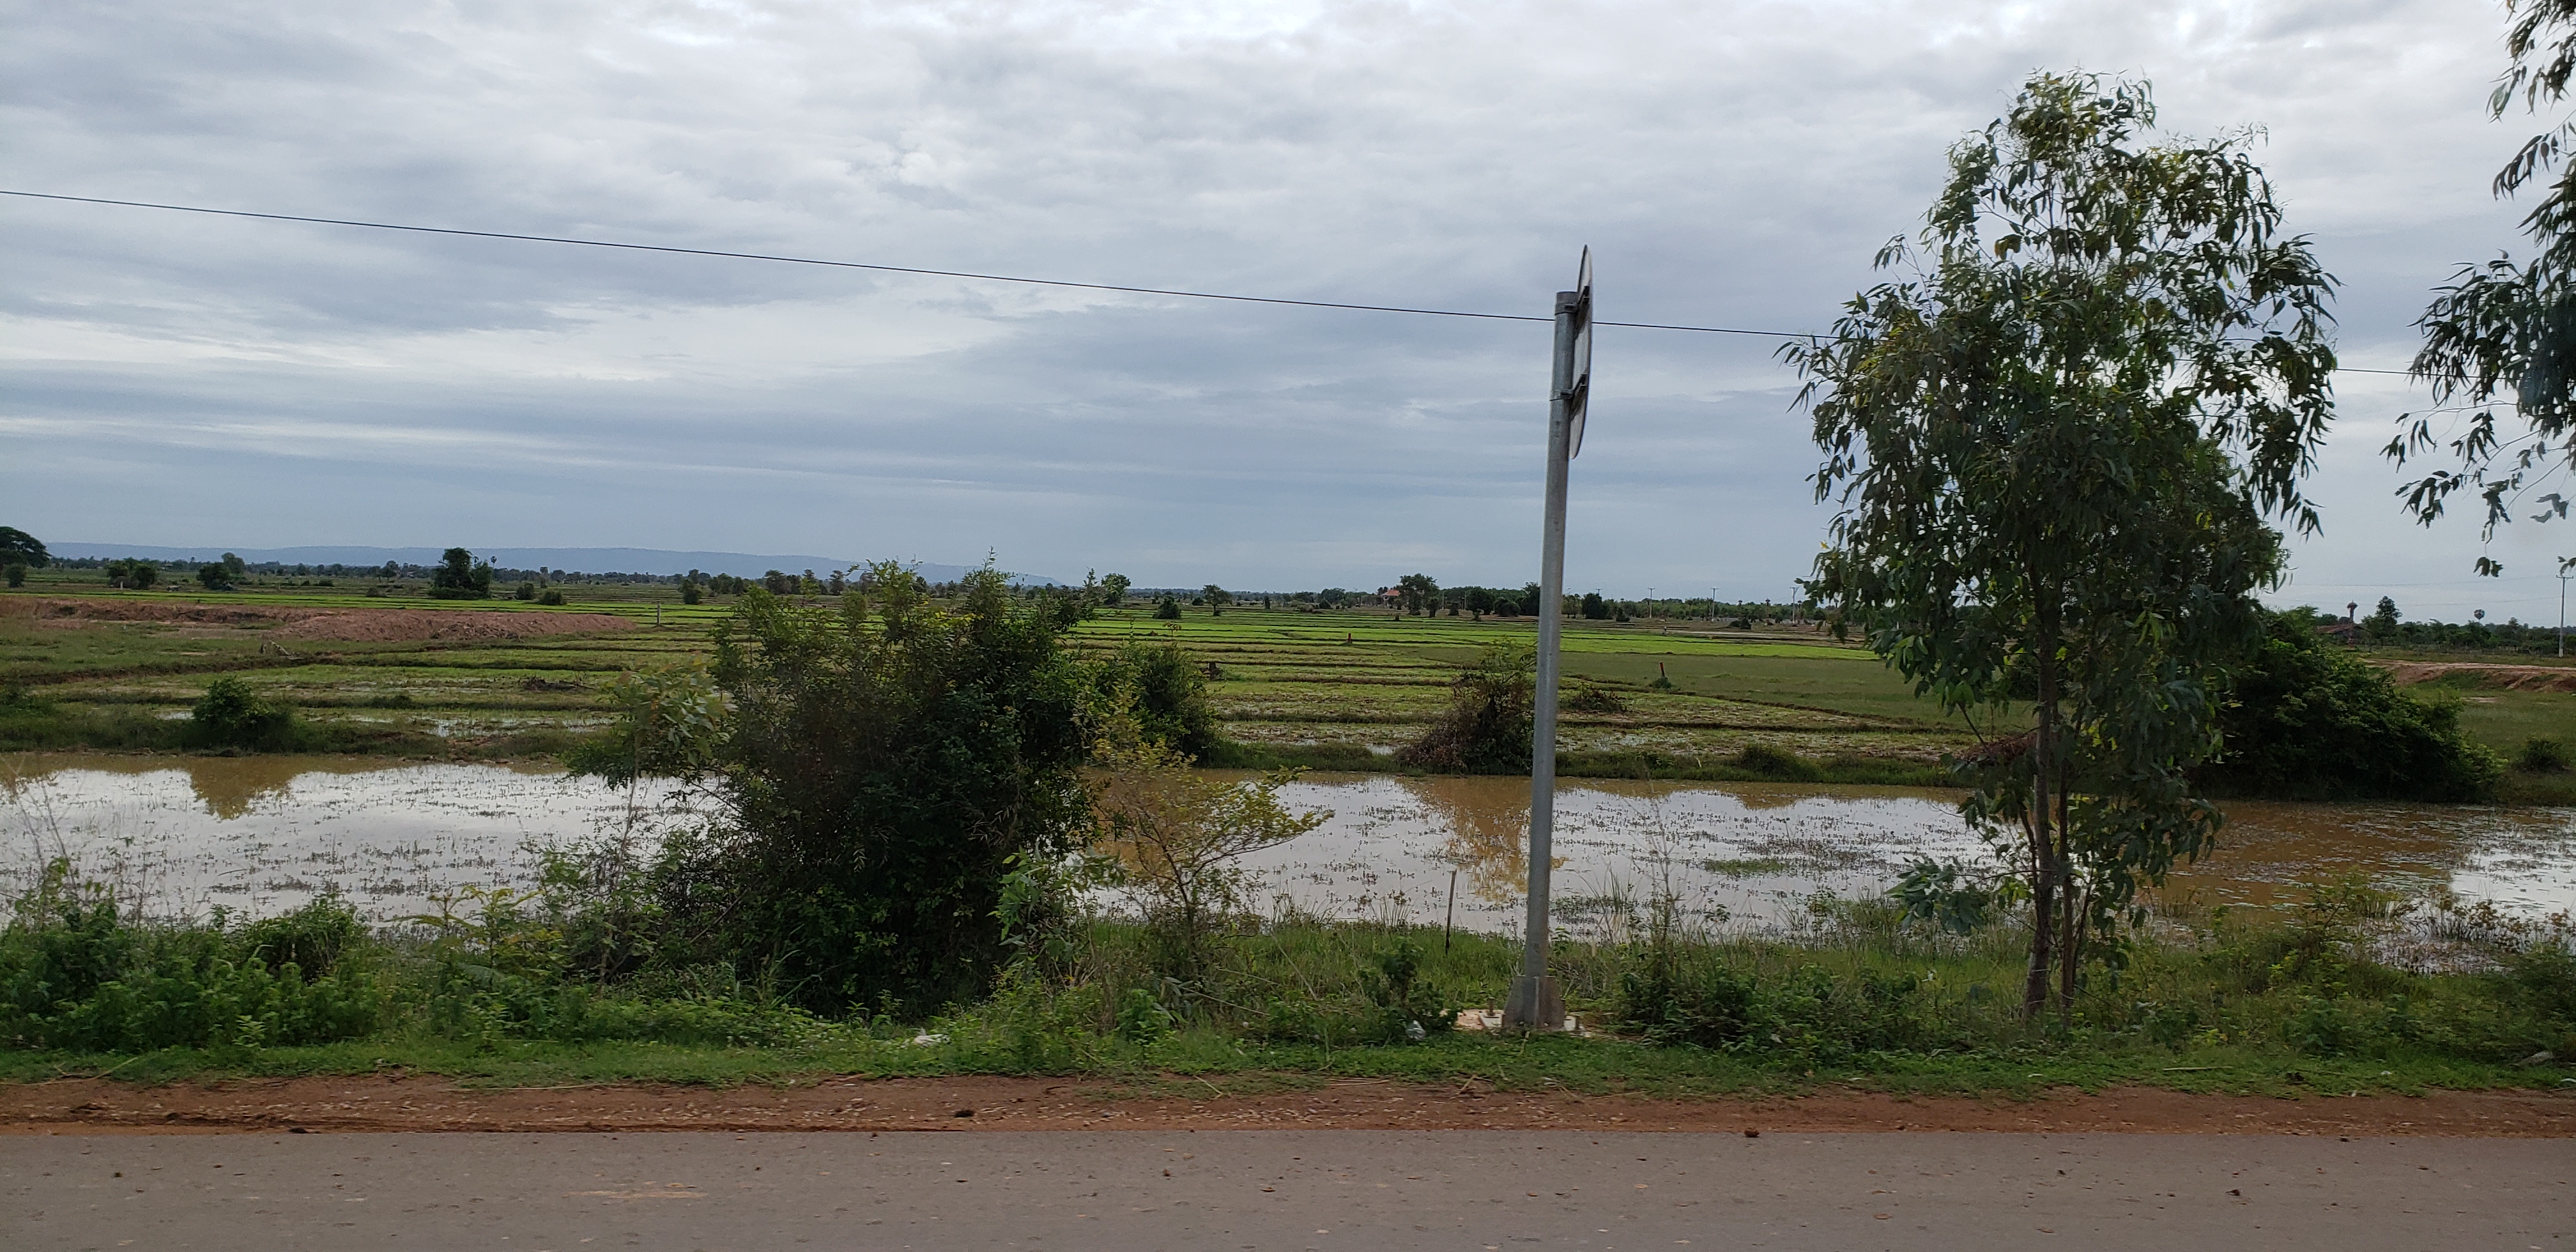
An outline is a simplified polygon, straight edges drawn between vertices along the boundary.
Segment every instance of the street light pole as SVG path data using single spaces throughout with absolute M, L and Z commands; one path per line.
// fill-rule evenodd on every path
M 1591 266 L 1588 248 L 1584 252 L 1576 291 L 1558 292 L 1555 299 L 1538 642 L 1535 682 L 1524 966 L 1511 989 L 1504 1016 L 1505 1027 L 1556 1031 L 1564 1020 L 1563 992 L 1547 971 L 1551 935 L 1550 898 L 1556 726 L 1562 626 L 1563 562 L 1569 461 L 1579 452 L 1588 399 L 1591 334 Z
M 2565 658 L 2567 590 L 2572 567 L 2576 567 L 2576 558 L 2561 558 L 2559 562 L 2558 577 L 2562 585 L 2560 611 L 2560 618 L 2557 641 L 2557 657 Z

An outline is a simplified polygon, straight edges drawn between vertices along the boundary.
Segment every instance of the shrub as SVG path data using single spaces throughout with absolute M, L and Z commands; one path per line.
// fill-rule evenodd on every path
M 1375 1042 L 1419 1041 L 1430 1034 L 1451 1031 L 1461 1006 L 1456 997 L 1420 978 L 1423 951 L 1409 938 L 1399 937 L 1394 943 L 1372 954 L 1360 973 L 1363 991 L 1373 1008 L 1365 1034 Z
M 1076 719 L 1083 678 L 1057 642 L 1067 622 L 1055 601 L 1022 601 L 991 567 L 962 579 L 953 608 L 934 605 L 917 579 L 888 561 L 834 608 L 796 606 L 764 592 L 748 593 L 718 640 L 715 681 L 734 706 L 712 786 L 728 812 L 724 826 L 673 869 L 665 907 L 749 977 L 770 977 L 793 1002 L 825 1010 L 889 998 L 924 1006 L 974 1000 L 1006 952 L 998 911 L 1014 865 L 1066 853 L 1086 818 L 1077 769 L 1086 747 Z
M 567 604 L 567 600 L 562 590 L 558 588 L 547 588 L 537 598 L 537 603 L 543 606 L 560 607 Z
M 238 677 L 227 675 L 216 678 L 193 708 L 185 737 L 191 746 L 276 751 L 297 747 L 300 728 L 291 708 L 262 696 Z
M 11 563 L 5 567 L 5 575 L 6 585 L 11 588 L 18 588 L 23 587 L 27 576 L 27 566 L 20 563 Z
M 2568 771 L 2571 763 L 2570 755 L 2566 747 L 2559 740 L 2543 737 L 2532 737 L 2527 740 L 2523 750 L 2515 762 L 2515 768 L 2525 772 L 2540 773 L 2556 773 Z
M 1736 767 L 1764 779 L 1783 781 L 1816 781 L 1822 773 L 1814 763 L 1792 752 L 1762 743 L 1747 743 L 1738 753 L 1734 761 Z
M 2195 772 L 2212 789 L 2248 795 L 2302 799 L 2368 798 L 2437 801 L 2475 800 L 2491 792 L 2502 770 L 2501 761 L 2461 731 L 2457 702 L 2422 702 L 2399 690 L 2387 673 L 2320 641 L 2303 610 L 2271 614 L 2265 636 L 2233 674 L 2231 700 L 2219 718 L 2223 744 L 2219 759 Z
M 1174 644 L 1129 640 L 1103 660 L 1093 672 L 1092 685 L 1097 698 L 1105 705 L 1127 700 L 1138 729 L 1145 737 L 1194 758 L 1206 758 L 1224 747 L 1206 692 L 1207 674 Z
M 1251 881 L 1234 863 L 1244 855 L 1311 831 L 1330 817 L 1329 811 L 1290 812 L 1279 803 L 1278 792 L 1294 775 L 1285 772 L 1239 783 L 1196 771 L 1186 753 L 1146 737 L 1133 716 L 1122 708 L 1113 710 L 1092 752 L 1096 763 L 1092 783 L 1094 847 L 1115 861 L 1115 880 L 1132 901 L 1145 924 L 1155 970 L 1168 977 L 1194 981 L 1207 973 L 1214 937 L 1250 906 Z
M 1157 620 L 1179 621 L 1181 617 L 1181 606 L 1174 595 L 1166 594 L 1157 600 L 1152 616 Z
M 1955 860 L 1939 862 L 1924 856 L 1908 865 L 1886 895 L 1902 909 L 1907 920 L 1927 924 L 1949 934 L 1968 935 L 1992 922 L 1996 905 L 2014 902 L 2020 882 L 2017 877 L 1977 874 Z
M 1117 1036 L 1130 1042 L 1149 1045 L 1165 1038 L 1172 1032 L 1175 1019 L 1148 988 L 1132 986 L 1119 998 L 1115 1029 Z
M 344 954 L 364 940 L 366 932 L 352 906 L 335 894 L 325 893 L 291 912 L 248 924 L 234 936 L 234 946 L 243 957 L 260 960 L 272 968 L 293 965 L 310 979 L 330 975 Z
M 112 893 L 74 878 L 65 861 L 48 865 L 31 891 L 14 902 L 9 926 L 0 933 L 0 1042 L 17 1047 L 128 1051 L 177 1046 L 236 1048 L 317 1043 L 365 1035 L 381 1025 L 383 1001 L 372 977 L 312 976 L 292 961 L 270 959 L 210 927 L 138 928 L 121 919 Z M 315 946 L 331 939 L 345 908 L 307 908 L 297 920 L 263 930 L 257 944 Z
M 1572 694 L 1564 699 L 1563 707 L 1569 710 L 1615 714 L 1627 712 L 1629 707 L 1625 699 L 1617 693 L 1594 682 L 1587 681 L 1580 684 Z
M 1400 764 L 1439 771 L 1476 774 L 1506 774 L 1527 771 L 1532 760 L 1534 724 L 1535 651 L 1525 643 L 1504 639 L 1488 646 L 1475 664 L 1453 682 L 1451 704 L 1420 739 L 1396 754 Z
M 647 673 L 623 672 L 607 686 L 603 698 L 618 710 L 618 718 L 608 733 L 585 742 L 565 756 L 571 773 L 601 777 L 612 785 L 627 786 L 644 777 L 695 778 L 713 766 L 725 728 L 726 705 L 710 673 L 701 665 L 678 665 Z
M 514 598 L 519 601 L 526 602 L 533 602 L 538 598 L 539 590 L 536 584 L 532 581 L 522 581 L 514 591 Z

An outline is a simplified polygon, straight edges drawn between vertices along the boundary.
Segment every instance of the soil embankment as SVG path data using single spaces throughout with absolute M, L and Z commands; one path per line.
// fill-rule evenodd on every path
M 1233 1095 L 1197 1079 L 1165 1079 L 1149 1087 L 1096 1081 L 1001 1078 L 872 1079 L 824 1078 L 722 1088 L 631 1084 L 475 1089 L 434 1078 L 366 1076 L 139 1086 L 91 1078 L 0 1087 L 0 1133 L 245 1133 L 383 1131 L 494 1131 L 821 1130 L 1546 1129 L 1745 1133 L 1926 1131 L 2429 1135 L 2531 1137 L 2576 1137 L 2576 1096 L 2523 1090 L 2287 1099 L 2123 1088 L 2093 1094 L 2060 1090 L 2031 1099 L 1901 1096 L 1847 1090 L 1785 1097 L 1653 1098 L 1345 1079 L 1297 1089 Z
M 2525 691 L 2566 692 L 2576 691 L 2576 667 L 2496 664 L 2480 662 L 2410 662 L 2374 661 L 2388 669 L 2399 684 L 2411 685 L 2453 678 L 2469 678 L 2482 688 Z
M 536 610 L 365 608 L 337 608 L 199 603 L 97 598 L 0 600 L 0 611 L 31 616 L 39 627 L 72 628 L 105 623 L 141 623 L 217 629 L 267 628 L 278 639 L 353 642 L 496 642 L 530 637 L 623 631 L 637 628 L 637 622 L 614 614 Z

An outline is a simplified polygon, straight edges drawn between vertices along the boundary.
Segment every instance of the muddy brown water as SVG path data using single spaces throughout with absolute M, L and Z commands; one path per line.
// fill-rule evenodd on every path
M 18 883 L 50 857 L 67 856 L 155 911 L 272 913 L 334 888 L 379 922 L 430 911 L 463 886 L 530 886 L 537 846 L 649 833 L 668 794 L 659 786 L 623 791 L 540 766 L 403 763 L 364 758 L 38 754 L 0 758 L 0 871 Z M 1612 931 L 1622 923 L 1619 903 L 1667 889 L 1702 918 L 1795 928 L 1819 890 L 1848 897 L 1880 892 L 1913 857 L 1976 859 L 1986 847 L 1956 814 L 1954 793 L 1898 788 L 1568 780 L 1559 786 L 1555 886 L 1559 923 L 1579 933 Z M 1519 925 L 1528 788 L 1526 779 L 1311 775 L 1285 789 L 1288 803 L 1334 814 L 1314 833 L 1247 859 L 1274 905 L 1339 918 L 1398 919 L 1506 934 Z M 2176 875 L 2168 892 L 2207 903 L 2283 904 L 2305 897 L 2304 885 L 2356 876 L 2404 894 L 2450 893 L 2526 914 L 2576 909 L 2576 809 L 2237 803 L 2216 855 Z

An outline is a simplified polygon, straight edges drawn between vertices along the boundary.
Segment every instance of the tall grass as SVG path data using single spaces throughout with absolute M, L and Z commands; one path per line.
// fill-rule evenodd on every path
M 652 942 L 651 904 L 561 858 L 540 891 L 471 890 L 445 899 L 435 913 L 371 929 L 330 897 L 274 918 L 146 918 L 59 862 L 20 888 L 0 940 L 0 1046 L 25 1058 L 172 1056 L 273 1071 L 349 1063 L 333 1044 L 497 1062 L 535 1047 L 640 1043 L 742 1053 L 739 1065 L 892 1073 L 1202 1073 L 1318 1069 L 1427 1077 L 1518 1074 L 1523 1081 L 1758 1080 L 1760 1075 L 1959 1073 L 1985 1084 L 2044 1064 L 2149 1080 L 2253 1059 L 2281 1073 L 2331 1062 L 2415 1081 L 2553 1081 L 2576 1050 L 2576 968 L 2567 921 L 2523 921 L 2487 908 L 2408 907 L 2356 886 L 2323 887 L 2289 916 L 2222 910 L 2158 918 L 2089 972 L 2072 1014 L 2024 1023 L 2016 994 L 2024 939 L 2006 922 L 1954 934 L 1918 923 L 1889 901 L 1814 897 L 1793 924 L 1760 930 L 1682 914 L 1654 882 L 1607 891 L 1583 924 L 1553 942 L 1550 961 L 1590 1038 L 1542 1048 L 1453 1029 L 1460 1009 L 1498 1006 L 1521 957 L 1507 938 L 1388 923 L 1329 921 L 1289 910 L 1227 919 L 1195 979 L 1161 969 L 1152 935 L 1125 917 L 1074 914 L 1027 935 L 991 992 L 967 1004 L 876 1003 L 827 1020 L 794 1008 L 762 979 Z

